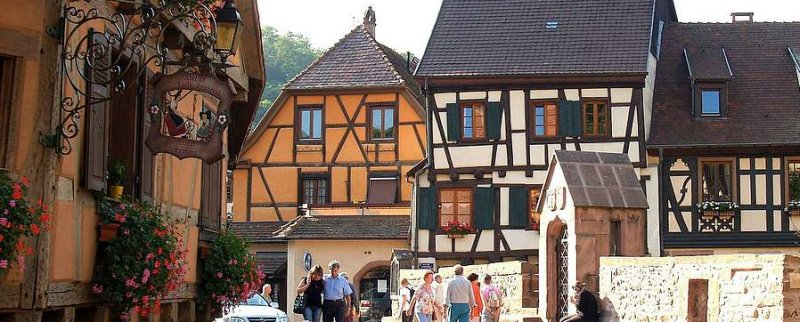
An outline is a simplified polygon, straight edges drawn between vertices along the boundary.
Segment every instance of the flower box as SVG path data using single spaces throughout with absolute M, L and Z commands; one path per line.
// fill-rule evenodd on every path
M 784 210 L 790 215 L 788 216 L 800 216 L 800 200 L 793 200 L 789 202 Z
M 470 233 L 475 232 L 474 231 L 470 224 L 466 223 L 461 223 L 456 221 L 452 222 L 448 221 L 447 224 L 442 227 L 442 229 L 448 236 L 448 238 L 462 238 L 466 235 Z
M 740 208 L 739 205 L 733 202 L 706 201 L 705 201 L 698 204 L 697 207 L 700 213 L 704 216 L 731 216 L 737 212 Z
M 463 234 L 448 234 L 448 238 L 454 239 L 463 238 L 467 235 Z
M 120 227 L 120 225 L 116 223 L 110 223 L 106 224 L 99 224 L 99 231 L 98 240 L 102 242 L 108 242 L 116 238 Z

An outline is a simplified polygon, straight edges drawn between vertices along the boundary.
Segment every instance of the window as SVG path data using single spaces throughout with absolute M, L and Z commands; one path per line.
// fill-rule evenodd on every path
M 721 113 L 720 104 L 720 91 L 715 89 L 713 90 L 710 89 L 706 90 L 702 90 L 701 95 L 702 115 L 718 115 Z
M 732 202 L 733 190 L 732 173 L 733 161 L 705 161 L 700 164 L 702 164 L 702 191 L 703 195 L 702 201 Z
M 371 108 L 370 118 L 371 116 L 371 140 L 391 140 L 395 138 L 395 111 L 394 107 L 388 106 L 376 106 Z
M 378 174 L 372 174 L 369 179 L 369 189 L 367 195 L 367 204 L 394 204 L 397 200 L 397 188 L 398 180 L 396 174 L 388 174 L 384 175 Z
M 789 201 L 800 201 L 800 160 L 790 160 L 787 167 L 788 171 L 788 187 Z
M 485 123 L 485 107 L 483 103 L 462 103 L 462 138 L 468 140 L 480 140 L 486 138 Z
M 14 81 L 14 59 L 0 56 L 0 168 L 6 167 L 6 161 L 8 154 L 7 150 L 9 142 L 8 141 L 9 135 L 11 103 L 13 92 L 12 90 Z
M 540 214 L 537 210 L 537 203 L 541 195 L 541 187 L 531 188 L 529 191 L 529 205 L 531 228 L 535 230 L 539 229 L 540 218 Z
M 587 136 L 604 136 L 608 134 L 608 111 L 606 102 L 598 101 L 589 101 L 583 103 L 584 121 L 584 126 L 583 133 Z
M 226 191 L 226 198 L 228 203 L 232 203 L 233 201 L 233 171 L 231 170 L 227 170 Z
M 532 113 L 530 113 L 529 127 L 532 129 L 532 136 L 541 138 L 548 137 L 556 137 L 558 134 L 558 110 L 556 102 L 532 102 Z
M 609 256 L 618 256 L 622 255 L 621 249 L 622 241 L 622 236 L 621 221 L 611 221 L 610 241 L 611 245 L 610 246 L 610 251 Z
M 440 226 L 444 227 L 449 222 L 455 222 L 472 224 L 473 206 L 473 188 L 442 188 L 440 191 Z
M 329 204 L 328 193 L 328 180 L 326 177 L 316 176 L 308 176 L 301 179 L 301 199 L 304 204 L 312 205 Z
M 318 141 L 322 140 L 323 122 L 322 111 L 322 107 L 299 107 L 299 118 L 300 128 L 299 139 L 302 141 Z

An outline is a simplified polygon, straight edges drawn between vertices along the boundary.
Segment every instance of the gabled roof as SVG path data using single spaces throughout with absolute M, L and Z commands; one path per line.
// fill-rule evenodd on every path
M 229 228 L 241 237 L 242 237 L 253 243 L 274 242 L 278 242 L 284 240 L 277 232 L 280 228 L 286 224 L 286 222 L 233 222 Z
M 575 151 L 555 151 L 555 157 L 551 163 L 543 191 L 547 191 L 556 167 L 560 167 L 563 173 L 567 188 L 576 207 L 597 207 L 612 208 L 645 209 L 650 208 L 639 180 L 627 154 Z M 540 198 L 538 207 L 541 212 L 543 204 Z
M 285 89 L 295 90 L 312 89 L 369 88 L 401 87 L 413 83 L 410 72 L 406 66 L 406 60 L 399 54 L 376 41 L 363 25 L 359 25 L 311 64 L 307 68 L 286 84 Z
M 776 23 L 756 22 L 752 23 L 672 23 L 665 26 L 661 56 L 656 77 L 651 133 L 648 142 L 648 147 L 748 146 L 753 145 L 800 145 L 800 89 L 795 58 L 791 52 L 800 49 L 800 23 Z M 720 51 L 723 47 L 734 77 L 727 80 L 727 116 L 712 118 L 699 118 L 691 115 L 692 103 L 691 81 L 683 49 L 688 49 L 690 58 L 692 53 L 704 50 Z M 725 74 L 719 58 L 714 59 L 715 68 L 708 74 Z M 692 68 L 696 70 L 696 64 L 692 61 Z
M 409 233 L 410 223 L 410 216 L 382 215 L 358 216 L 344 215 L 328 215 L 326 216 L 301 216 L 283 228 L 277 233 L 288 239 L 311 239 L 344 240 L 385 239 L 407 239 Z
M 732 70 L 730 68 L 727 55 L 724 48 L 685 48 L 684 53 L 688 66 L 689 77 L 700 80 L 726 80 L 734 77 Z
M 636 0 L 444 0 L 424 54 L 416 73 L 417 77 L 537 75 L 563 75 L 646 74 L 650 43 L 654 1 Z

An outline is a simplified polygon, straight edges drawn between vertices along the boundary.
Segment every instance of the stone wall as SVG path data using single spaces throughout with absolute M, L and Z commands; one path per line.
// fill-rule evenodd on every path
M 536 307 L 538 303 L 538 274 L 536 266 L 527 262 L 515 261 L 478 265 L 464 266 L 464 275 L 467 276 L 471 273 L 478 273 L 482 284 L 484 274 L 491 274 L 493 283 L 499 287 L 504 293 L 504 304 L 501 315 L 501 321 L 508 322 L 522 321 L 529 322 L 535 320 L 539 313 Z M 415 289 L 423 283 L 422 279 L 426 270 L 401 270 L 399 280 L 406 278 L 409 282 L 409 286 Z M 393 293 L 392 297 L 394 317 L 384 319 L 384 321 L 399 321 L 399 300 L 397 295 Z M 454 276 L 452 267 L 440 267 L 438 273 L 442 275 L 445 283 Z
M 600 297 L 604 303 L 603 321 L 699 321 L 700 316 L 706 316 L 707 321 L 800 321 L 800 258 L 781 254 L 770 255 L 739 254 L 733 255 L 670 257 L 603 257 L 600 261 Z

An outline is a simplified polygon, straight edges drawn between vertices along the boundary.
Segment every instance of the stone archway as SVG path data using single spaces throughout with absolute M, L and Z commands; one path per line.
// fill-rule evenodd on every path
M 569 282 L 568 271 L 563 268 L 568 262 L 568 258 L 563 254 L 568 253 L 567 245 L 564 240 L 567 236 L 567 224 L 558 217 L 548 223 L 546 234 L 547 241 L 546 244 L 546 280 L 547 296 L 546 315 L 549 321 L 558 321 L 562 315 L 563 309 L 567 307 L 569 303 L 568 292 L 568 286 Z
M 367 301 L 368 305 L 363 308 L 361 307 L 362 303 L 358 303 L 359 309 L 363 309 L 360 321 L 380 321 L 387 313 L 391 316 L 391 294 L 390 290 L 391 280 L 391 265 L 390 261 L 377 261 L 366 264 L 353 278 L 353 284 L 361 302 Z

